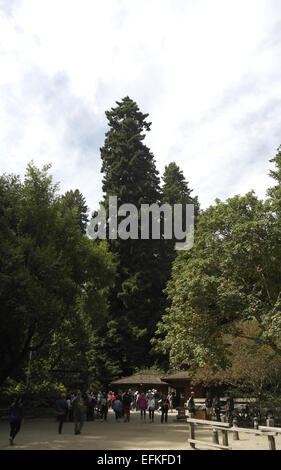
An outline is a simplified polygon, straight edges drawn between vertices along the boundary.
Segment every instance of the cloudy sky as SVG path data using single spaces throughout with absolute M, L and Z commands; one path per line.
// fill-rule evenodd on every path
M 269 159 L 273 158 L 281 142 L 281 0 L 0 0 L 0 173 L 11 172 L 23 175 L 28 162 L 33 159 L 38 166 L 51 162 L 55 181 L 61 181 L 61 192 L 77 188 L 83 193 L 91 210 L 95 209 L 102 198 L 99 148 L 103 145 L 107 124 L 104 112 L 114 106 L 116 101 L 127 95 L 136 101 L 142 112 L 149 112 L 152 128 L 145 141 L 154 154 L 160 174 L 171 160 L 177 162 L 204 208 L 213 203 L 216 196 L 222 199 L 254 189 L 261 198 L 272 181 L 267 175 L 270 167 Z

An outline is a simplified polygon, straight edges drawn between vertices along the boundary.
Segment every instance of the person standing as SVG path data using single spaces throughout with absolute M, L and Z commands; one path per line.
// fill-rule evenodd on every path
M 187 410 L 188 408 L 190 418 L 193 418 L 195 414 L 195 408 L 194 393 L 195 392 L 191 391 L 190 397 L 187 403 Z
M 159 403 L 160 395 L 159 393 L 156 388 L 154 391 L 155 406 L 155 410 L 158 410 L 159 406 Z
M 134 394 L 134 398 L 135 408 L 137 412 L 139 408 L 138 407 L 138 400 L 140 396 L 139 392 L 136 390 Z
M 229 392 L 227 393 L 226 402 L 226 414 L 227 420 L 229 423 L 233 423 L 232 422 L 234 407 L 234 401 L 233 397 L 230 396 Z
M 73 411 L 73 402 L 76 396 L 74 393 L 71 393 L 70 398 L 69 416 L 69 422 L 73 422 L 74 418 Z
M 108 401 L 106 393 L 103 393 L 103 394 L 100 400 L 100 407 L 101 419 L 105 422 L 107 421 L 108 407 Z
M 208 392 L 206 396 L 205 403 L 206 414 L 206 418 L 207 420 L 211 420 L 212 414 L 212 399 L 210 393 Z
M 129 390 L 128 393 L 127 391 L 123 397 L 122 403 L 123 403 L 124 418 L 124 422 L 129 422 L 130 420 L 130 411 L 132 399 L 131 393 L 130 395 Z
M 81 391 L 78 391 L 76 396 L 73 401 L 73 411 L 75 427 L 75 431 L 74 429 L 75 434 L 80 434 L 85 421 L 86 413 L 86 408 L 85 401 L 82 395 Z
M 169 401 L 169 407 L 171 411 L 172 409 L 172 394 L 170 391 L 167 396 L 167 398 Z
M 61 398 L 56 401 L 56 408 L 58 416 L 59 425 L 58 429 L 58 433 L 61 434 L 64 421 L 66 420 L 66 418 L 68 411 L 68 403 L 66 399 L 66 397 L 64 393 L 62 393 L 61 396 Z
M 71 399 L 69 395 L 66 398 L 67 403 L 68 407 L 68 409 L 65 417 L 65 421 L 69 420 L 70 422 L 70 417 L 71 403 Z
M 153 423 L 154 421 L 155 402 L 155 400 L 153 396 L 148 397 L 147 406 L 148 407 L 150 423 Z
M 144 393 L 142 392 L 138 399 L 137 404 L 138 408 L 140 411 L 140 418 L 145 420 L 146 418 L 147 400 L 147 399 Z
M 119 395 L 117 395 L 114 400 L 112 404 L 112 407 L 115 413 L 116 422 L 117 420 L 118 422 L 119 417 L 120 419 L 122 415 L 121 411 L 122 403 Z
M 161 409 L 161 423 L 165 422 L 164 421 L 164 419 L 166 424 L 167 422 L 169 406 L 169 399 L 164 396 L 163 395 L 160 411 Z
M 172 410 L 176 408 L 177 404 L 177 400 L 176 393 L 173 391 L 171 394 L 171 400 L 170 398 Z
M 87 397 L 87 401 L 86 406 L 87 404 L 87 421 L 93 421 L 94 419 L 94 408 L 95 404 L 92 395 L 89 393 Z
M 219 423 L 221 420 L 220 414 L 221 412 L 221 403 L 219 398 L 217 394 L 214 398 L 212 405 L 213 408 L 216 416 L 216 419 Z
M 114 392 L 111 392 L 110 397 L 110 405 L 112 408 L 113 410 L 113 404 L 116 397 L 115 396 Z
M 24 421 L 24 408 L 23 403 L 21 397 L 17 397 L 13 403 L 11 404 L 10 411 L 9 419 L 10 427 L 10 432 L 9 439 L 10 445 L 13 445 L 15 437 L 19 432 L 21 427 L 21 425 Z

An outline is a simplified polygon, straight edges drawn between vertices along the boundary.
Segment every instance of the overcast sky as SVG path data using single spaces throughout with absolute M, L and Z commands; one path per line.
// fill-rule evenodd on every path
M 281 143 L 281 0 L 0 0 L 0 173 L 11 172 L 23 175 L 28 162 L 33 159 L 38 166 L 51 162 L 55 181 L 61 181 L 61 192 L 78 188 L 84 195 L 91 210 L 95 209 L 102 198 L 99 148 L 103 145 L 107 124 L 104 112 L 114 106 L 116 101 L 128 95 L 137 102 L 142 112 L 149 113 L 152 126 L 146 142 L 155 156 L 157 167 L 161 174 L 168 163 L 173 160 L 180 166 L 203 207 L 208 207 L 217 196 L 223 200 L 236 194 L 243 194 L 252 189 L 261 197 L 265 196 L 266 188 L 273 183 L 267 175 L 272 166 L 269 162 Z

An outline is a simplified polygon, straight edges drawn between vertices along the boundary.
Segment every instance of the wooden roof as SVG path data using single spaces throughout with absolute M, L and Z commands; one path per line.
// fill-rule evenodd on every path
M 176 380 L 180 380 L 189 379 L 190 377 L 190 376 L 189 372 L 185 370 L 186 371 L 181 371 L 175 372 L 169 375 L 163 376 L 162 375 L 161 380 L 169 382 L 172 381 Z
M 152 385 L 168 385 L 161 379 L 161 375 L 159 374 L 143 373 L 137 373 L 130 376 L 122 378 L 112 382 L 110 385 L 131 385 L 135 384 Z

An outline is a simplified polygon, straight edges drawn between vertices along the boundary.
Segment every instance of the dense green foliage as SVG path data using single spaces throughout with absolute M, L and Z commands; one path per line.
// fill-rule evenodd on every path
M 227 384 L 240 390 L 271 393 L 278 391 L 281 374 L 281 287 L 280 283 L 281 247 L 281 147 L 273 160 L 275 167 L 270 173 L 275 182 L 264 202 L 252 192 L 220 201 L 203 211 L 178 165 L 173 162 L 165 167 L 162 186 L 153 155 L 143 141 L 151 126 L 134 101 L 127 97 L 106 113 L 109 127 L 101 152 L 104 196 L 103 203 L 109 216 L 109 196 L 117 196 L 117 205 L 132 204 L 137 208 L 137 239 L 91 240 L 87 234 L 88 210 L 85 199 L 79 190 L 71 190 L 60 196 L 49 172 L 49 165 L 39 169 L 32 164 L 28 166 L 24 182 L 14 175 L 0 176 L 0 385 L 4 394 L 13 389 L 55 394 L 63 388 L 102 388 L 116 378 L 144 368 L 166 369 L 187 361 L 192 367 L 195 382 Z M 191 251 L 175 251 L 175 238 L 165 240 L 163 214 L 159 215 L 160 238 L 141 239 L 141 204 L 195 204 L 195 242 Z M 127 214 L 118 217 L 117 224 L 127 219 L 126 230 L 132 227 Z M 185 228 L 185 214 L 183 210 L 183 228 Z
M 236 196 L 224 202 L 217 200 L 215 205 L 205 210 L 199 218 L 195 234 L 195 243 L 191 252 L 179 252 L 173 267 L 173 274 L 166 291 L 171 303 L 170 307 L 157 327 L 160 340 L 155 340 L 157 348 L 164 352 L 169 352 L 171 364 L 177 365 L 183 360 L 188 360 L 194 368 L 208 365 L 214 368 L 224 368 L 231 365 L 231 348 L 226 339 L 226 335 L 230 335 L 234 338 L 245 338 L 242 324 L 253 321 L 257 322 L 258 330 L 247 338 L 258 348 L 264 345 L 280 357 L 281 349 L 280 335 L 281 331 L 281 288 L 280 284 L 281 246 L 280 241 L 281 159 L 279 151 L 275 159 L 276 169 L 272 174 L 278 183 L 268 191 L 270 198 L 265 201 L 259 200 L 252 192 L 242 196 Z
M 130 373 L 138 366 L 150 366 L 154 360 L 149 354 L 151 336 L 160 317 L 164 303 L 165 274 L 161 268 L 161 240 L 151 240 L 132 239 L 124 240 L 118 238 L 114 240 L 109 240 L 109 248 L 118 258 L 117 276 L 110 297 L 110 321 L 108 325 L 108 333 L 110 337 L 110 343 L 109 348 L 113 358 L 118 358 L 123 374 Z M 121 102 L 117 102 L 117 106 L 106 113 L 109 125 L 109 130 L 106 134 L 105 142 L 101 150 L 103 179 L 104 205 L 108 208 L 108 196 L 117 196 L 118 208 L 122 204 L 128 203 L 133 204 L 139 209 L 141 204 L 149 204 L 161 202 L 160 182 L 153 155 L 143 142 L 145 135 L 150 129 L 150 124 L 146 120 L 148 115 L 141 113 L 135 102 L 126 96 Z M 140 236 L 140 226 L 138 220 L 138 233 Z
M 28 167 L 24 183 L 18 177 L 5 175 L 0 178 L 0 261 L 0 293 L 1 315 L 0 350 L 0 384 L 8 377 L 17 377 L 23 379 L 25 367 L 31 351 L 36 359 L 32 361 L 33 368 L 38 368 L 38 375 L 41 379 L 54 368 L 54 364 L 64 366 L 68 359 L 70 368 L 77 366 L 77 361 L 92 349 L 97 350 L 88 336 L 94 333 L 98 322 L 96 318 L 105 314 L 107 306 L 107 288 L 113 282 L 114 266 L 112 258 L 104 244 L 98 245 L 83 234 L 76 208 L 70 204 L 66 208 L 65 199 L 59 196 L 46 167 L 39 171 L 32 163 Z M 64 361 L 60 358 L 64 354 Z
M 165 203 L 196 204 L 196 214 L 199 210 L 198 200 L 190 196 L 191 191 L 178 166 L 174 163 L 167 166 L 163 178 L 163 188 L 160 187 L 160 180 L 153 155 L 144 143 L 145 135 L 150 129 L 151 124 L 147 120 L 148 115 L 141 112 L 134 101 L 127 97 L 106 113 L 109 128 L 101 151 L 104 199 L 103 203 L 109 216 L 109 196 L 116 196 L 118 208 L 123 204 L 132 204 L 138 209 L 137 222 L 137 239 L 129 238 L 125 240 L 120 237 L 109 241 L 109 249 L 118 257 L 117 276 L 110 297 L 110 316 L 111 320 L 108 324 L 107 336 L 111 336 L 109 348 L 113 358 L 119 358 L 120 369 L 124 375 L 130 373 L 137 367 L 146 367 L 158 362 L 167 366 L 166 358 L 162 354 L 159 358 L 151 349 L 151 342 L 157 324 L 167 305 L 167 300 L 163 291 L 170 276 L 172 264 L 175 254 L 175 240 L 164 240 L 163 212 L 159 218 L 160 239 L 153 239 L 151 227 L 148 239 L 141 239 L 141 204 L 153 205 Z M 117 225 L 125 219 L 119 215 Z

